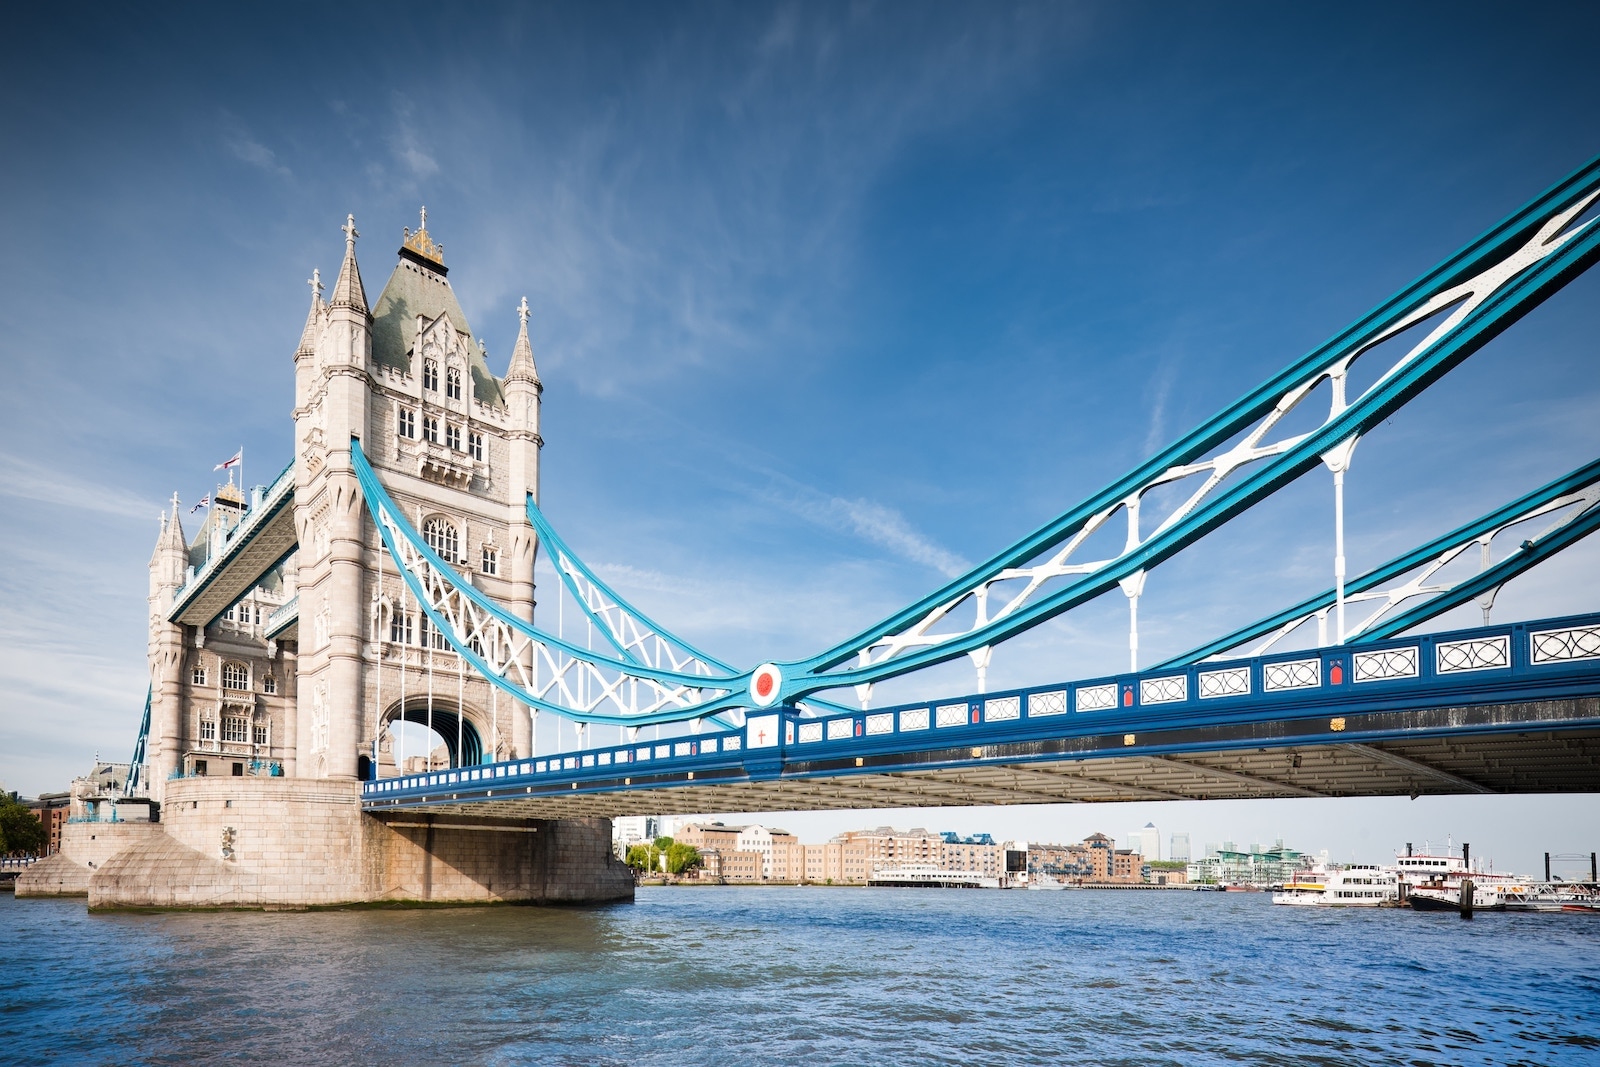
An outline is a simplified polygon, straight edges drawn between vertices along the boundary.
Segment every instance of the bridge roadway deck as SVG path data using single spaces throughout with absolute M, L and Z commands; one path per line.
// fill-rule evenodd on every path
M 751 713 L 743 728 L 365 783 L 363 805 L 372 814 L 424 810 L 522 818 L 1111 801 L 1600 791 L 1600 614 L 1297 652 L 808 719 L 786 709 Z

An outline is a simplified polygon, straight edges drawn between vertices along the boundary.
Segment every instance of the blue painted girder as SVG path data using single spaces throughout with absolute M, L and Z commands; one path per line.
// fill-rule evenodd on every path
M 785 665 L 781 694 L 785 700 L 822 688 L 874 682 L 934 664 L 1004 640 L 1114 588 L 1121 580 L 1153 567 L 1321 463 L 1323 454 L 1372 428 L 1600 259 L 1600 228 L 1591 221 L 1551 236 L 1544 244 L 1560 245 L 1516 276 L 1405 364 L 1291 449 L 1259 465 L 1170 527 L 1093 575 L 960 638 L 865 667 L 842 667 L 880 640 L 905 631 L 933 611 L 964 596 L 977 585 L 1032 560 L 1067 541 L 1097 515 L 1115 507 L 1169 470 L 1198 461 L 1268 415 L 1285 395 L 1374 344 L 1436 296 L 1475 278 L 1524 249 L 1544 228 L 1566 213 L 1579 218 L 1600 192 L 1600 161 L 1597 157 L 1356 322 L 1116 482 L 928 596 L 813 658 Z
M 1514 714 L 1476 715 L 1471 709 L 1600 697 L 1600 613 L 1443 633 L 1378 643 L 1365 648 L 1332 647 L 905 705 L 822 720 L 801 720 L 785 709 L 769 714 L 782 727 L 776 744 L 758 748 L 755 732 L 768 715 L 753 715 L 745 730 L 712 732 L 665 742 L 609 747 L 492 765 L 459 772 L 388 779 L 366 785 L 363 798 L 369 809 L 412 804 L 539 797 L 878 773 L 985 764 L 1208 751 L 1273 746 L 1358 743 L 1452 735 L 1600 727 L 1592 702 L 1560 722 L 1519 720 Z M 1357 681 L 1357 656 L 1415 652 L 1416 676 Z M 1467 643 L 1503 641 L 1507 656 L 1503 666 L 1441 672 L 1440 666 Z M 1250 672 L 1250 692 L 1232 696 L 1202 697 L 1201 674 L 1242 669 Z M 1262 682 L 1272 668 L 1315 663 L 1318 685 L 1272 692 Z M 1535 661 L 1533 636 L 1555 633 L 1583 634 L 1571 659 Z M 1182 678 L 1185 698 L 1146 704 L 1146 685 Z M 1077 711 L 1081 691 L 1108 688 L 1118 695 L 1110 708 Z M 1423 711 L 1454 708 L 1449 725 L 1418 726 Z M 903 729 L 907 715 L 922 715 L 927 727 Z M 945 727 L 934 725 L 941 710 L 952 721 Z M 816 740 L 806 740 L 805 728 L 815 728 Z
M 1525 543 L 1520 550 L 1456 586 L 1391 617 L 1349 639 L 1346 644 L 1358 645 L 1380 640 L 1405 631 L 1501 585 L 1600 528 L 1600 506 L 1592 506 L 1562 526 Z M 1346 596 L 1358 595 L 1381 586 L 1435 560 L 1447 551 L 1471 544 L 1479 538 L 1548 503 L 1600 481 L 1600 460 L 1596 460 L 1347 582 Z M 1296 619 L 1303 620 L 1336 603 L 1336 590 L 1331 587 L 1288 608 L 1158 664 L 1156 670 L 1199 662 L 1273 633 Z

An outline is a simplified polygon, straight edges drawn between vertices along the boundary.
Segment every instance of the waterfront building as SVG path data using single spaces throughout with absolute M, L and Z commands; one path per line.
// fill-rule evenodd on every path
M 1248 849 L 1237 849 L 1231 841 L 1214 848 L 1208 846 L 1208 855 L 1189 864 L 1186 878 L 1191 882 L 1267 887 L 1289 883 L 1306 855 L 1301 851 L 1286 847 L 1280 838 L 1270 850 L 1253 843 Z
M 40 857 L 53 855 L 60 851 L 62 834 L 70 816 L 71 808 L 71 794 L 67 792 L 42 793 L 35 799 L 23 802 L 39 819 L 44 829 L 44 845 L 40 853 Z

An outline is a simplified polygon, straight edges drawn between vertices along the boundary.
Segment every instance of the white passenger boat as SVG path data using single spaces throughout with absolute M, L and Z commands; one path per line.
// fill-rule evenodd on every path
M 1397 902 L 1399 895 L 1399 882 L 1395 875 L 1374 865 L 1354 865 L 1333 869 L 1319 864 L 1312 869 L 1295 873 L 1295 877 L 1272 896 L 1273 904 L 1300 906 L 1342 907 L 1377 907 Z
M 1462 881 L 1469 878 L 1473 885 L 1472 909 L 1492 911 L 1504 910 L 1509 899 L 1527 893 L 1527 880 L 1516 875 L 1486 869 L 1482 862 L 1472 863 L 1463 845 L 1463 855 L 1457 857 L 1448 846 L 1443 855 L 1425 851 L 1414 854 L 1408 845 L 1407 853 L 1397 856 L 1395 865 L 1386 869 L 1398 878 L 1407 900 L 1415 910 L 1460 910 Z

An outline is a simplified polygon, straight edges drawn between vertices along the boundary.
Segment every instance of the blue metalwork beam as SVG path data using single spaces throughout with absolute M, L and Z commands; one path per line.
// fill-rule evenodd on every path
M 153 684 L 148 687 L 141 723 L 130 762 L 129 773 L 124 784 L 124 796 L 134 796 L 142 777 L 142 770 L 146 757 L 147 740 L 151 725 Z
M 297 533 L 293 526 L 294 466 L 291 462 L 263 493 L 261 504 L 247 513 L 230 533 L 221 550 L 204 565 L 178 592 L 168 613 L 168 620 L 205 628 L 259 582 L 262 576 L 285 560 L 297 547 Z
M 1600 528 L 1600 498 L 1592 496 L 1567 502 L 1574 512 L 1536 537 L 1523 542 L 1517 551 L 1457 585 L 1432 591 L 1432 598 L 1388 619 L 1378 620 L 1347 639 L 1347 644 L 1364 643 L 1397 634 L 1486 593 Z M 1463 551 L 1504 529 L 1557 509 L 1551 506 L 1600 482 L 1600 459 L 1578 469 L 1351 580 L 1346 589 L 1347 599 L 1375 590 L 1429 564 L 1447 563 Z M 1272 634 L 1283 635 L 1336 604 L 1336 590 L 1331 587 L 1288 608 L 1157 664 L 1156 670 L 1195 663 L 1222 654 Z M 1428 589 L 1414 595 L 1430 595 Z
M 1600 727 L 1600 613 L 1392 640 L 1360 648 L 1342 646 L 920 703 L 820 720 L 799 720 L 785 709 L 751 717 L 745 728 L 662 742 L 609 747 L 487 766 L 456 776 L 436 774 L 387 779 L 364 786 L 364 802 L 370 810 L 391 806 L 617 793 L 973 766 L 1221 751 L 1295 745 L 1338 745 Z M 1530 709 L 1525 717 L 1503 711 L 1517 706 Z
M 1584 166 L 1357 322 L 1112 485 L 930 595 L 820 655 L 785 667 L 780 694 L 786 700 L 822 688 L 873 682 L 941 662 L 1006 639 L 1093 598 L 1164 560 L 1324 461 L 1323 457 L 1376 425 L 1600 259 L 1600 230 L 1591 221 L 1575 225 L 1600 192 L 1599 158 Z M 1344 372 L 1355 358 L 1391 337 L 1438 315 L 1447 315 L 1445 322 L 1353 403 L 1338 407 L 1319 429 L 1267 451 L 1240 455 L 1223 467 L 1212 466 L 1214 493 L 1170 520 L 1145 540 L 1130 532 L 1130 548 L 1113 560 L 1092 565 L 1092 575 L 965 632 L 929 642 L 901 641 L 913 628 L 1075 537 L 1155 486 L 1185 476 L 1201 459 L 1253 425 L 1288 410 L 1324 379 L 1334 379 L 1342 392 Z M 854 668 L 836 669 L 849 660 L 865 657 L 879 644 L 890 647 L 886 658 Z M 1245 463 L 1260 463 L 1255 471 L 1237 477 Z
M 541 542 L 549 549 L 556 572 L 580 609 L 624 659 L 632 663 L 661 667 L 665 658 L 676 671 L 731 677 L 740 673 L 737 668 L 706 653 L 652 620 L 603 580 L 570 548 L 529 492 L 526 498 L 526 512 Z M 805 702 L 829 713 L 848 711 L 847 707 L 811 696 Z

